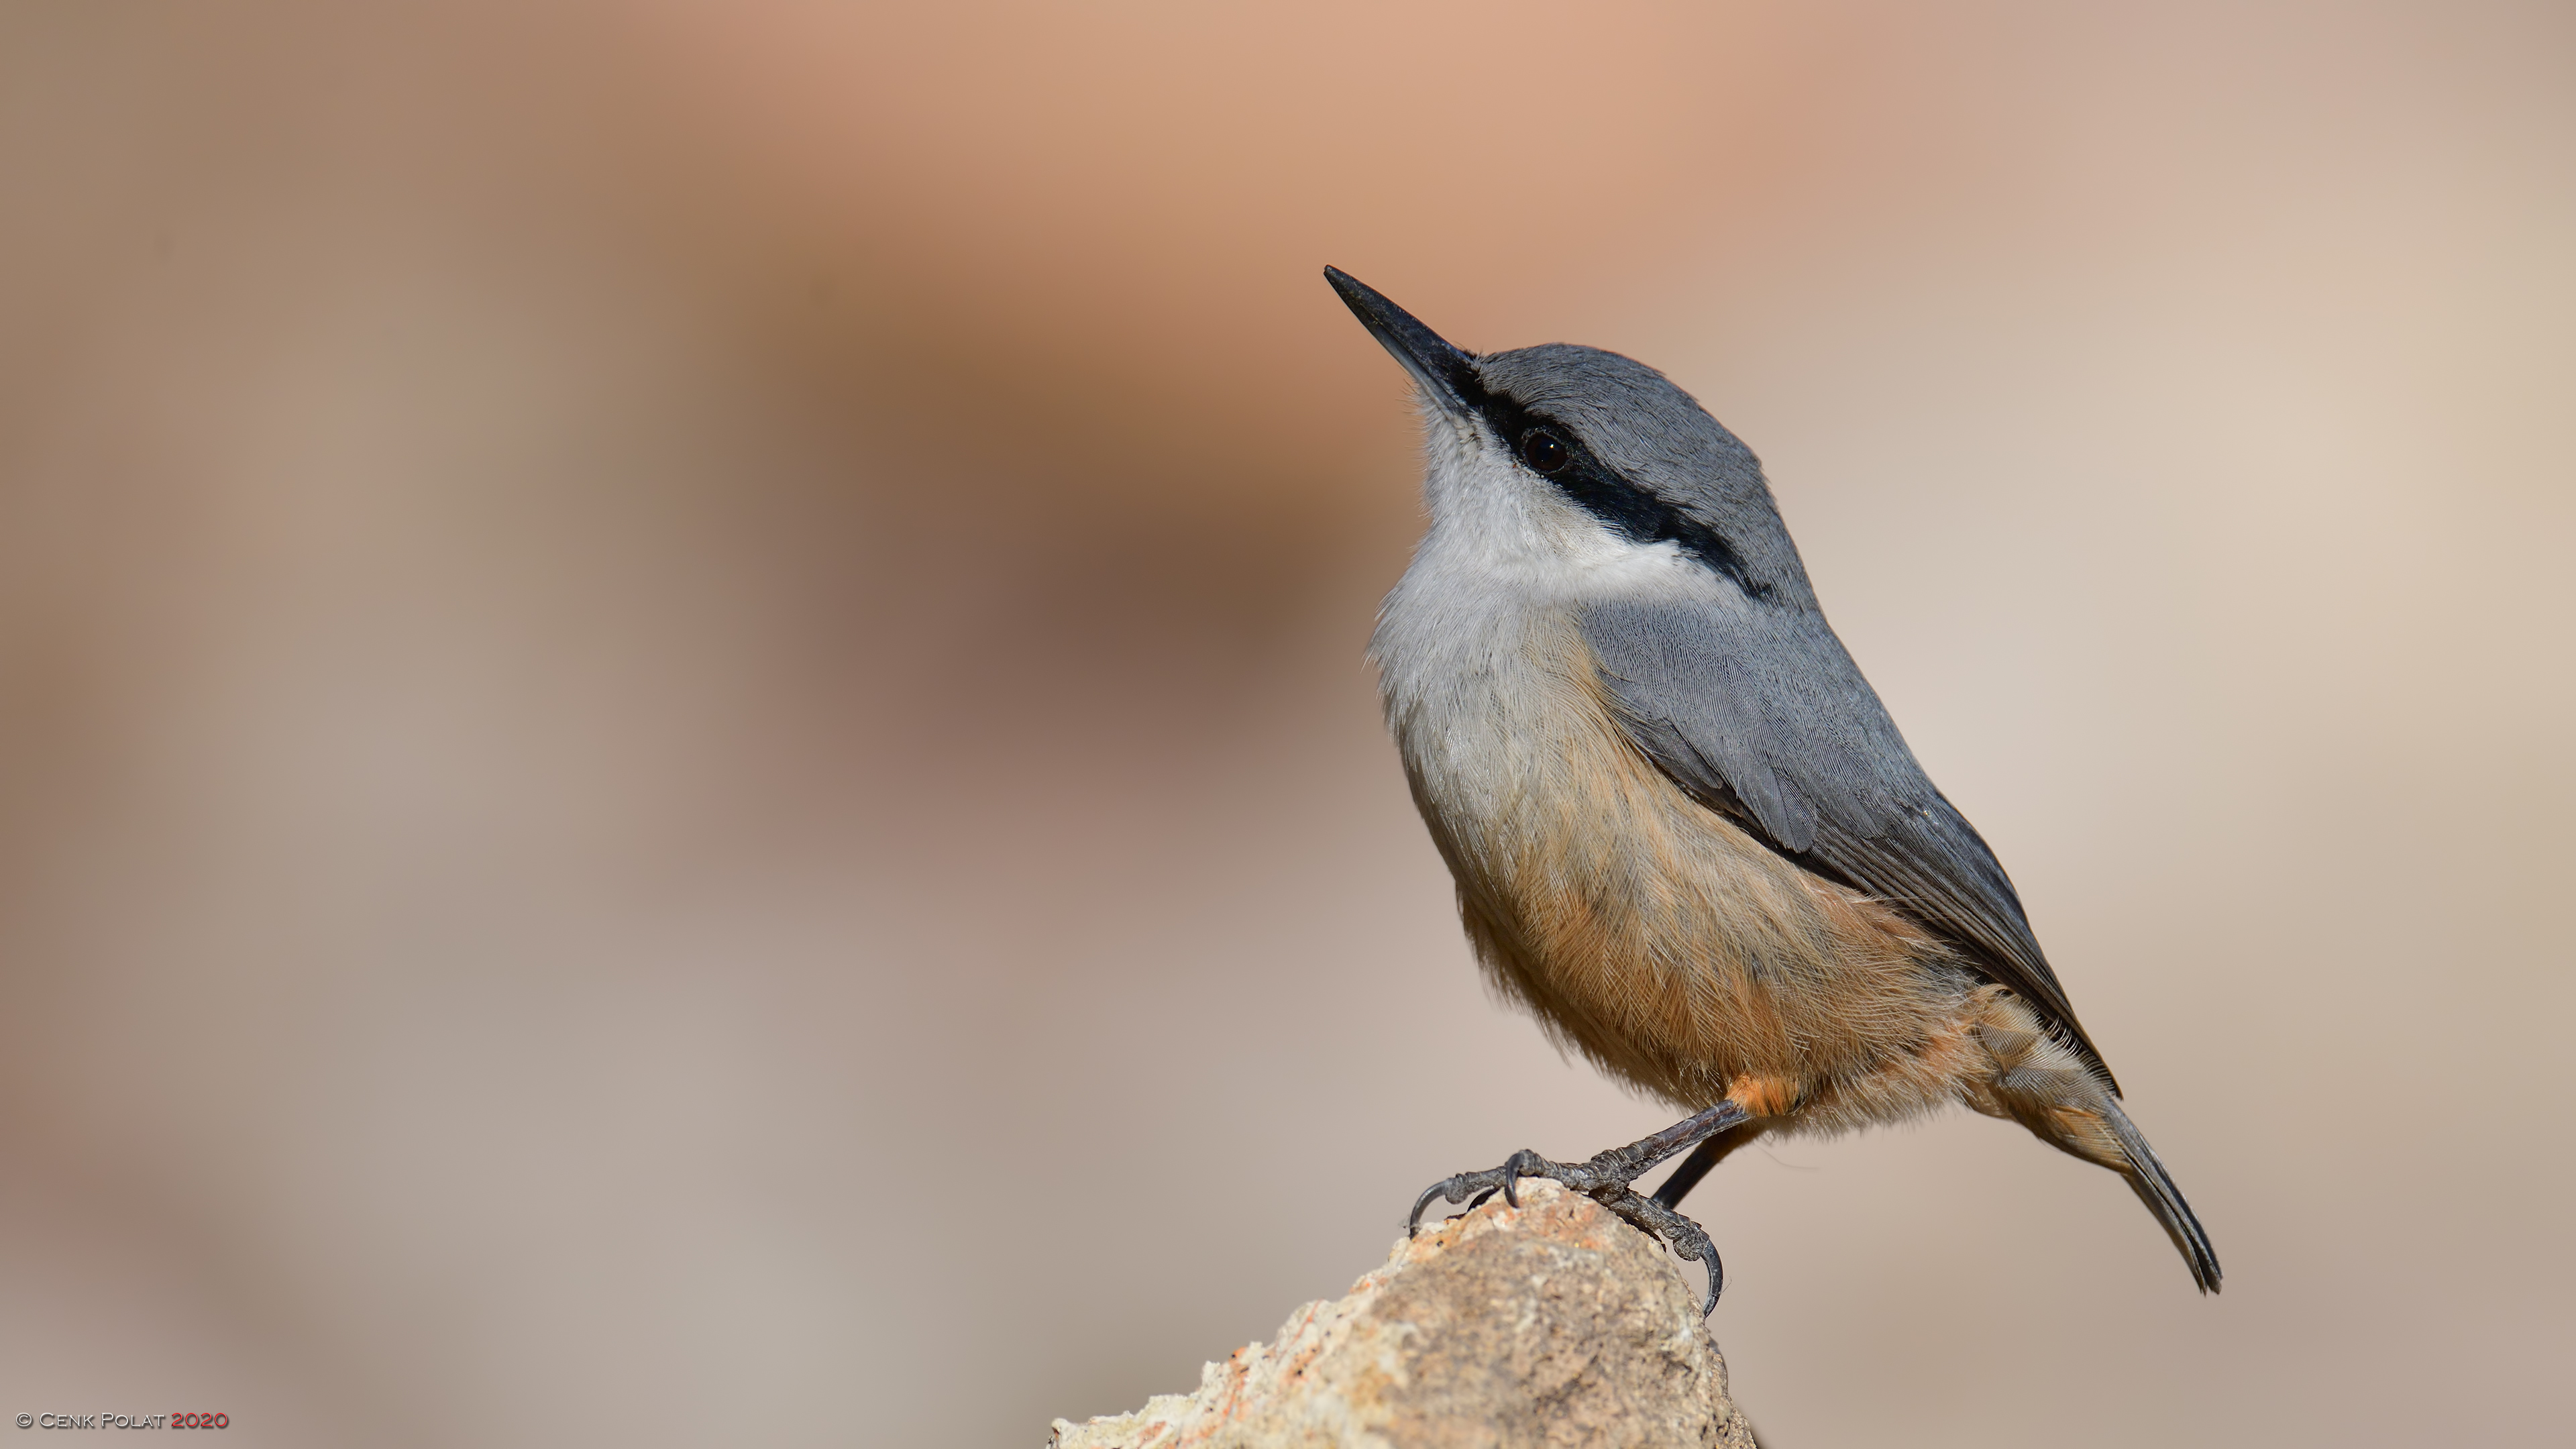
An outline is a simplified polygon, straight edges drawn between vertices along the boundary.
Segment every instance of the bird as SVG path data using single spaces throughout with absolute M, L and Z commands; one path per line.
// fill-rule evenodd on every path
M 1583 1193 L 1709 1272 L 1704 1313 L 1715 1310 L 1724 1271 L 1708 1233 L 1677 1208 L 1721 1158 L 1766 1135 L 1827 1134 L 1918 1119 L 1955 1104 L 2018 1123 L 2051 1147 L 2119 1174 L 2169 1236 L 2203 1294 L 2222 1283 L 2216 1251 L 2171 1174 L 2123 1107 L 2121 1090 L 2039 945 L 2011 880 L 1978 832 L 1930 780 L 1824 615 L 1755 453 L 1662 373 L 1618 353 L 1566 343 L 1470 354 L 1346 272 L 1327 266 L 1325 277 L 1360 322 L 1412 377 L 1424 423 L 1426 528 L 1407 569 L 1381 606 L 1369 651 L 1413 800 L 1451 874 L 1471 950 L 1499 995 L 1531 1011 L 1555 1043 L 1688 1116 L 1660 1133 L 1575 1163 L 1530 1152 L 1432 1184 L 1413 1205 L 1408 1235 L 1435 1198 L 1472 1207 L 1538 1177 Z M 1683 1152 L 1689 1154 L 1651 1194 L 1636 1179 Z

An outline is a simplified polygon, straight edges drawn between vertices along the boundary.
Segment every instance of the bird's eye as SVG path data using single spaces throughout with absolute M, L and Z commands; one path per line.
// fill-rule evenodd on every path
M 1546 429 L 1534 429 L 1523 436 L 1519 449 L 1521 459 L 1533 470 L 1542 474 L 1551 474 L 1565 467 L 1571 458 L 1570 451 L 1560 439 Z

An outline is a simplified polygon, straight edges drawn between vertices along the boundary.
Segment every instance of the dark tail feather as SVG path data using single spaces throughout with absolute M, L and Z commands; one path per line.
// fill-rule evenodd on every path
M 2177 1185 L 2144 1136 L 2126 1116 L 2115 1099 L 2105 1098 L 2107 1119 L 2130 1165 L 2123 1175 L 2142 1202 L 2159 1221 L 2187 1263 L 2198 1287 L 2205 1293 L 2219 1292 L 2222 1272 L 2211 1243 Z

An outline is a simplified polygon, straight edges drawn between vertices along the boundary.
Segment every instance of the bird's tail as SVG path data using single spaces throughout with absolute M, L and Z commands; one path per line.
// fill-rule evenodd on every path
M 2106 1093 L 2096 1106 L 2115 1137 L 2126 1164 L 2116 1165 L 2133 1190 L 2163 1227 L 2187 1263 L 2198 1287 L 2205 1293 L 2219 1292 L 2223 1272 L 2208 1237 L 2174 1180 L 2145 1137 L 2123 1111 L 2117 1100 Z

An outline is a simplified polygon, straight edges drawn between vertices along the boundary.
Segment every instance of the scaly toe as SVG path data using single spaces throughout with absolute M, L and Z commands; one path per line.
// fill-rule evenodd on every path
M 1503 1168 L 1457 1174 L 1433 1184 L 1419 1196 L 1408 1219 L 1407 1238 L 1417 1235 L 1424 1211 L 1436 1197 L 1455 1204 L 1473 1197 L 1480 1203 L 1498 1189 L 1508 1188 Z
M 1407 1238 L 1417 1235 L 1423 1213 L 1436 1198 L 1453 1203 L 1466 1201 L 1470 1212 L 1499 1191 L 1512 1208 L 1520 1207 L 1515 1183 L 1523 1178 L 1545 1178 L 1568 1184 L 1568 1175 L 1580 1170 L 1551 1162 L 1524 1148 L 1497 1168 L 1454 1175 L 1428 1187 L 1417 1200 L 1408 1219 Z
M 1624 1189 L 1619 1192 L 1596 1194 L 1596 1199 L 1643 1232 L 1663 1243 L 1679 1258 L 1703 1263 L 1708 1272 L 1708 1289 L 1702 1310 L 1703 1318 L 1714 1311 L 1723 1287 L 1723 1266 L 1712 1240 L 1700 1225 L 1653 1198 Z

